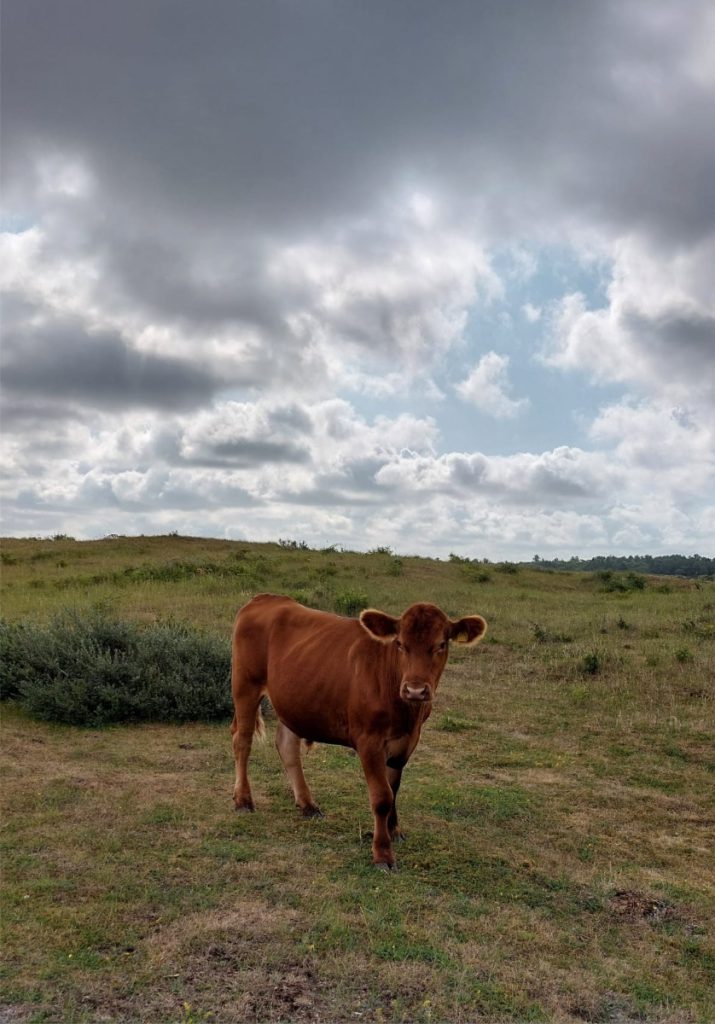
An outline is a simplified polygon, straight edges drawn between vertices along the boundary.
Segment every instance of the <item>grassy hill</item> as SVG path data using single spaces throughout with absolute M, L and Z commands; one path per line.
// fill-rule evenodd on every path
M 253 748 L 252 769 L 258 813 L 239 817 L 231 812 L 232 763 L 227 724 L 157 724 L 85 729 L 34 722 L 19 708 L 6 704 L 2 719 L 4 1001 L 9 1019 L 65 1021 L 404 1021 L 711 1022 L 715 1017 L 715 877 L 712 854 L 715 831 L 715 584 L 649 576 L 617 586 L 597 575 L 408 557 L 384 551 L 367 554 L 176 537 L 116 537 L 94 542 L 7 540 L 2 545 L 2 614 L 7 620 L 47 622 L 62 609 L 97 610 L 148 626 L 171 619 L 227 641 L 237 608 L 258 591 L 286 592 L 314 606 L 354 614 L 365 603 L 397 614 L 414 600 L 433 600 L 451 615 L 480 612 L 490 624 L 486 641 L 473 652 L 453 651 L 429 724 L 404 777 L 399 805 L 408 841 L 398 849 L 399 874 L 386 877 L 370 868 L 368 799 L 359 764 L 348 751 L 319 745 L 307 758 L 306 773 L 327 817 L 307 822 L 297 816 L 271 740 Z

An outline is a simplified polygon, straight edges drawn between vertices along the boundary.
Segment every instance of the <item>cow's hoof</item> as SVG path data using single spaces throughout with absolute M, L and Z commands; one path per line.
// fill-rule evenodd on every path
M 255 806 L 251 804 L 240 804 L 242 805 L 235 804 L 234 808 L 237 813 L 251 813 L 255 812 Z
M 406 835 L 402 831 L 398 830 L 391 834 L 391 838 L 393 842 L 404 842 L 406 839 Z
M 382 862 L 374 864 L 375 869 L 379 871 L 388 873 L 391 872 L 396 872 L 397 868 L 396 864 L 389 864 L 385 862 Z
M 301 813 L 304 818 L 324 818 L 325 816 L 321 809 L 315 805 L 311 805 L 301 809 Z

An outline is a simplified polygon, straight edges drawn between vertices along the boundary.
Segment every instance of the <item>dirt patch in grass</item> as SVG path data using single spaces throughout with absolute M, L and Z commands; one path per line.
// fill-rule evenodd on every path
M 619 890 L 610 897 L 608 901 L 609 909 L 620 918 L 631 921 L 644 920 L 655 922 L 659 922 L 676 919 L 679 915 L 676 909 L 671 903 L 656 898 L 646 893 L 633 890 Z
M 24 1024 L 29 1018 L 30 1011 L 21 1007 L 5 1006 L 0 1006 L 0 1024 Z
M 148 941 L 148 953 L 151 961 L 160 966 L 177 962 L 185 955 L 201 951 L 214 958 L 227 959 L 233 950 L 236 961 L 247 962 L 262 958 L 261 948 L 277 937 L 293 930 L 299 915 L 293 910 L 281 908 L 259 901 L 236 898 L 230 893 L 226 893 L 226 902 L 231 909 L 217 909 L 191 914 L 158 928 Z
M 227 908 L 195 913 L 159 927 L 147 941 L 147 953 L 150 970 L 194 1009 L 197 1020 L 210 1007 L 214 1019 L 223 1021 L 284 1020 L 314 1020 L 315 978 L 311 969 L 298 962 L 290 964 L 275 959 L 275 951 L 297 943 L 296 930 L 299 920 L 297 912 L 254 899 L 243 899 L 227 892 L 226 899 Z

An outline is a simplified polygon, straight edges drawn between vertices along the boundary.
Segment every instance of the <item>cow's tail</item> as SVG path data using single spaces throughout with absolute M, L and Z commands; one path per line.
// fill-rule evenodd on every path
M 261 704 L 259 701 L 256 712 L 254 731 L 254 735 L 261 741 L 265 740 L 266 734 L 265 724 L 261 709 Z

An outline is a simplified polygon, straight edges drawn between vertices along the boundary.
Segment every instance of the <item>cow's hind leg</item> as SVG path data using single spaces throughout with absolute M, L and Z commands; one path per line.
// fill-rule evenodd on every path
M 276 746 L 292 788 L 296 804 L 305 817 L 317 817 L 322 816 L 322 812 L 315 802 L 305 778 L 302 766 L 301 747 L 301 739 L 280 721 L 276 733 Z
M 235 713 L 231 727 L 236 773 L 233 797 L 236 811 L 253 811 L 255 807 L 248 777 L 247 769 L 254 732 L 261 732 L 262 720 L 260 713 L 260 703 L 263 689 L 249 682 L 234 688 L 234 701 Z
M 387 771 L 387 776 L 389 784 L 393 794 L 393 804 L 387 820 L 387 825 L 390 836 L 393 841 L 403 841 L 405 837 L 399 826 L 396 804 L 397 795 L 400 787 L 402 772 L 402 764 L 399 762 L 399 766 L 393 765 L 388 760 Z

